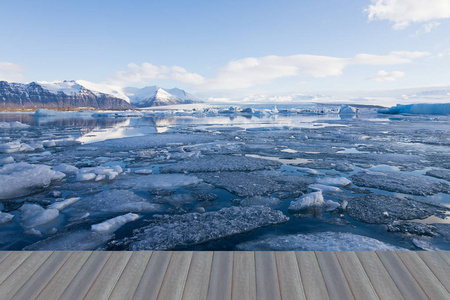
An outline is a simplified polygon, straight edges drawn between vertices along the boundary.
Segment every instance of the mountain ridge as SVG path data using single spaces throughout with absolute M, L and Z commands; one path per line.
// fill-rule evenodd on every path
M 0 81 L 0 107 L 7 108 L 42 107 L 50 108 L 63 107 L 91 107 L 95 109 L 134 109 L 138 107 L 146 107 L 204 102 L 201 99 L 178 88 L 168 89 L 163 89 L 156 86 L 152 86 L 141 88 L 121 88 L 105 84 L 98 84 L 83 80 L 67 80 L 63 81 L 54 81 L 50 82 L 42 81 L 31 82 L 26 84 L 3 81 Z

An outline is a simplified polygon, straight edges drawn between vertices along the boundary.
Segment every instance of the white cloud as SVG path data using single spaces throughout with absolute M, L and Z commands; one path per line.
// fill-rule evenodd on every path
M 26 69 L 23 66 L 8 62 L 0 62 L 0 80 L 9 81 L 22 81 L 26 80 L 26 77 L 21 73 Z
M 387 20 L 394 22 L 393 29 L 396 30 L 400 30 L 407 27 L 412 23 L 420 23 L 429 22 L 433 20 L 450 18 L 450 0 L 372 0 L 372 4 L 365 10 L 369 15 L 369 20 Z M 425 32 L 430 31 L 439 24 L 433 23 L 427 23 L 430 24 L 424 27 Z
M 198 74 L 189 72 L 184 68 L 177 66 L 158 66 L 145 62 L 140 65 L 132 63 L 128 64 L 128 70 L 117 72 L 110 77 L 108 81 L 113 85 L 122 86 L 139 83 L 147 83 L 152 80 L 159 79 L 170 79 L 190 84 L 200 84 L 204 82 L 204 78 Z
M 353 57 L 345 58 L 301 54 L 290 56 L 269 56 L 258 58 L 251 57 L 230 62 L 224 67 L 219 69 L 215 78 L 205 79 L 199 88 L 208 89 L 234 89 L 251 87 L 256 85 L 267 84 L 278 78 L 295 76 L 301 74 L 318 78 L 341 75 L 346 67 L 350 65 L 395 65 L 407 63 L 414 59 L 429 55 L 429 53 L 425 52 L 395 51 L 386 55 L 358 54 Z
M 399 78 L 403 77 L 405 74 L 404 72 L 400 71 L 394 71 L 388 72 L 384 70 L 379 70 L 376 75 L 368 78 L 369 79 L 374 80 L 378 82 L 392 81 L 396 81 Z

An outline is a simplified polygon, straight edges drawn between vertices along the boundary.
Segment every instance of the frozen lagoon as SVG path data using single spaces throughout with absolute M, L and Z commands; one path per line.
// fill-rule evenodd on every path
M 255 107 L 247 110 L 226 107 L 168 111 L 56 113 L 0 114 L 0 249 L 5 250 L 36 249 L 92 250 L 97 249 L 133 250 L 156 249 L 232 250 L 280 250 L 292 248 L 314 250 L 433 249 L 450 250 L 450 185 L 448 174 L 450 167 L 450 117 L 443 115 L 380 115 L 375 108 L 360 108 L 358 113 L 338 114 L 339 106 L 318 105 L 309 107 L 291 106 L 275 110 Z M 323 199 L 316 200 L 308 194 L 319 194 Z M 94 228 L 105 228 L 101 234 Z M 298 209 L 288 210 L 295 203 Z

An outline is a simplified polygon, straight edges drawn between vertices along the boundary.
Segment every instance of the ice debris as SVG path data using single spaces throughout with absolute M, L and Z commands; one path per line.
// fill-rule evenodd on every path
M 46 224 L 51 222 L 58 218 L 59 214 L 59 210 L 52 208 L 45 209 L 40 206 L 36 204 L 24 204 L 20 209 L 20 216 L 22 225 L 26 228 L 30 228 L 39 227 Z
M 298 212 L 307 211 L 312 208 L 317 207 L 321 207 L 325 204 L 321 190 L 316 192 L 311 193 L 301 196 L 302 197 L 296 199 L 290 203 L 288 210 L 291 212 Z
M 346 186 L 350 184 L 351 182 L 351 181 L 344 177 L 323 177 L 325 178 L 320 178 L 318 181 L 319 184 L 331 186 Z
M 59 180 L 65 177 L 63 173 L 51 170 L 50 166 L 34 164 L 29 164 L 21 161 L 20 163 L 8 164 L 0 168 L 0 200 L 3 199 L 15 198 L 25 196 L 36 192 L 50 185 L 53 180 Z
M 335 232 L 318 232 L 320 233 L 304 234 L 286 235 L 268 238 L 260 240 L 246 242 L 236 246 L 237 249 L 242 251 L 397 251 L 406 250 L 406 249 L 389 244 L 383 242 L 369 237 L 349 233 Z
M 278 198 L 272 197 L 254 196 L 252 197 L 248 197 L 244 199 L 234 199 L 230 201 L 235 204 L 240 204 L 238 205 L 246 207 L 250 206 L 261 205 L 269 207 L 275 207 L 281 204 L 283 202 Z
M 176 207 L 180 207 L 186 204 L 192 203 L 196 201 L 213 201 L 219 198 L 216 194 L 199 192 L 192 192 L 194 193 L 181 194 L 177 194 L 165 196 L 157 196 L 153 198 L 153 202 L 163 204 L 168 204 Z
M 195 185 L 199 184 L 203 181 L 195 176 L 190 176 L 182 174 L 153 174 L 155 175 L 141 176 L 128 176 L 112 185 L 114 188 L 127 189 L 139 190 L 160 189 L 170 189 Z
M 225 155 L 208 155 L 197 159 L 187 159 L 181 162 L 169 166 L 163 167 L 159 170 L 163 173 L 183 173 L 187 172 L 192 173 L 198 172 L 239 171 L 252 171 L 266 169 L 272 167 L 277 167 L 281 166 L 281 163 L 275 161 L 245 156 Z
M 126 190 L 113 190 L 106 190 L 99 193 L 80 200 L 70 207 L 71 210 L 87 212 L 106 212 L 115 213 L 138 212 L 149 212 L 161 209 L 159 204 L 152 203 L 130 191 Z
M 55 171 L 58 171 L 67 174 L 73 174 L 77 172 L 78 170 L 78 168 L 74 166 L 67 164 L 62 163 L 58 165 L 53 167 L 52 169 Z
M 376 172 L 368 170 L 370 171 L 361 171 L 351 176 L 353 183 L 358 186 L 374 188 L 394 192 L 423 196 L 431 195 L 442 192 L 443 193 L 450 193 L 450 187 L 448 184 L 427 178 L 423 176 L 412 175 L 399 172 L 384 171 Z
M 1 212 L 0 210 L 0 225 L 1 225 L 5 224 L 9 222 L 13 219 L 14 215 L 7 213 Z
M 71 205 L 80 200 L 80 198 L 78 197 L 74 197 L 58 202 L 56 202 L 52 204 L 47 208 L 52 209 L 56 209 L 60 211 L 61 211 L 65 208 Z
M 0 129 L 25 129 L 30 127 L 30 125 L 24 124 L 20 122 L 16 121 L 12 122 L 0 122 Z
M 13 157 L 11 156 L 7 156 L 9 157 L 1 158 L 0 159 L 0 165 L 9 164 L 14 163 L 15 161 Z
M 250 207 L 235 207 L 223 208 L 218 211 L 201 213 L 189 213 L 181 215 L 156 215 L 150 221 L 150 225 L 134 230 L 132 237 L 110 243 L 112 248 L 125 248 L 129 250 L 168 250 L 180 247 L 198 244 L 247 232 L 262 227 L 286 222 L 290 219 L 280 211 L 275 210 L 262 206 L 252 206 Z
M 396 220 L 403 220 L 424 219 L 433 215 L 440 215 L 450 209 L 440 204 L 422 200 L 404 198 L 400 198 L 384 195 L 375 195 L 373 194 L 360 197 L 354 197 L 349 203 L 347 207 L 347 211 L 350 216 L 357 221 L 374 224 L 388 224 Z
M 112 180 L 118 176 L 119 174 L 123 172 L 123 169 L 118 165 L 114 165 L 116 166 L 106 167 L 99 166 L 97 167 L 88 167 L 82 168 L 77 171 L 77 178 L 76 176 L 77 181 L 88 181 L 93 180 L 98 181 L 108 179 L 108 180 Z
M 124 215 L 115 217 L 111 219 L 105 221 L 101 223 L 92 225 L 91 228 L 92 231 L 102 233 L 112 233 L 116 231 L 125 224 L 136 220 L 139 219 L 139 215 L 133 213 L 129 213 Z

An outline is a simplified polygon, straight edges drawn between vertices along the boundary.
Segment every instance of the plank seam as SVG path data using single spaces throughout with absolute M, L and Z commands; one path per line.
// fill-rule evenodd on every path
M 315 251 L 313 252 L 315 257 L 320 270 L 320 272 L 322 276 L 323 277 L 323 271 L 320 264 L 318 259 L 317 256 L 317 251 Z M 331 298 L 329 287 L 326 280 L 325 279 L 324 277 L 323 280 L 324 278 L 325 287 L 326 287 L 329 299 L 332 299 L 332 296 Z
M 51 281 L 56 275 L 62 267 L 66 264 L 68 260 L 73 254 L 72 252 L 71 254 L 66 257 L 63 264 L 60 267 L 51 278 L 39 292 L 36 297 L 37 298 L 45 288 Z M 15 291 L 17 292 L 12 296 L 12 298 L 21 290 L 23 286 L 25 286 L 28 281 L 33 277 L 35 273 L 39 271 L 39 270 L 52 255 L 57 252 L 54 251 L 44 262 L 44 263 L 39 266 L 39 267 L 22 286 L 19 290 Z
M 446 262 L 449 267 L 450 265 L 450 264 L 447 260 L 447 258 L 443 255 L 440 253 L 443 251 L 437 251 L 437 252 L 442 259 Z
M 116 285 L 119 281 L 123 274 L 126 268 L 130 261 L 133 254 L 131 254 L 128 259 L 119 276 L 114 284 L 114 285 L 110 290 L 108 296 L 107 295 L 106 299 L 109 299 Z
M 385 264 L 382 259 L 381 259 L 376 251 L 374 251 L 375 254 L 380 261 L 386 271 L 390 277 L 400 293 L 404 300 L 405 298 L 400 287 L 399 286 L 392 276 L 392 275 L 386 267 Z
M 64 266 L 67 262 L 70 259 L 67 259 L 67 260 L 55 274 L 52 278 L 39 293 L 36 298 L 40 298 L 39 297 L 46 288 L 52 281 L 53 279 Z M 89 258 L 92 254 L 92 251 L 89 256 L 88 256 L 86 260 L 80 268 L 73 278 L 75 278 L 78 273 L 86 263 Z M 65 287 L 64 291 L 62 291 L 61 296 L 65 291 L 68 287 L 69 287 L 70 283 Z M 70 256 L 74 255 L 73 252 Z
M 339 256 L 337 256 L 333 251 L 332 253 L 334 257 L 335 257 L 342 272 L 346 281 L 350 291 L 354 299 L 357 299 L 354 292 L 351 284 L 348 278 L 347 277 L 346 272 L 344 272 L 344 270 L 340 261 Z M 370 283 L 370 280 L 369 281 Z
M 401 256 L 400 256 L 396 254 L 397 256 L 400 260 L 405 266 L 412 276 L 422 290 L 429 299 L 432 299 L 425 290 L 422 286 L 421 282 L 419 282 L 408 267 L 406 263 L 402 260 Z M 438 283 L 442 285 L 439 280 L 426 264 L 424 263 L 426 268 L 431 271 L 431 273 L 435 278 Z M 445 287 L 443 287 L 443 290 L 446 291 Z M 419 258 L 421 257 L 416 254 Z
M 143 270 L 142 274 L 139 279 L 139 283 L 137 284 L 136 288 L 133 293 L 133 295 L 129 298 L 132 299 L 133 299 L 140 285 L 143 278 L 143 274 L 144 275 L 149 263 L 151 258 L 152 257 L 154 252 L 151 252 L 151 254 L 148 260 L 147 261 L 145 268 Z M 111 294 L 110 295 L 111 297 Z
M 231 285 L 230 298 L 233 299 L 233 284 L 234 282 L 233 278 L 234 270 L 234 254 L 236 253 L 232 252 L 232 256 L 230 257 L 232 257 L 231 266 L 231 274 L 232 278 L 231 279 Z
M 281 288 L 281 284 L 280 279 L 278 273 L 279 273 L 278 270 L 278 265 L 276 256 L 276 252 L 271 252 L 273 253 L 273 257 L 275 262 L 275 270 L 277 273 L 277 281 L 279 285 L 278 288 L 278 292 L 280 299 L 282 299 Z
M 86 299 L 86 297 L 89 293 L 92 288 L 95 284 L 97 282 L 98 278 L 104 269 L 105 267 L 112 258 L 111 252 L 107 260 L 102 266 L 101 270 L 98 273 L 94 281 L 93 281 L 83 297 L 83 299 Z
M 438 280 L 447 292 L 450 293 L 450 287 L 446 287 L 440 280 L 436 274 L 433 270 L 422 257 L 421 255 L 417 255 L 424 263 L 433 274 Z
M 158 293 L 156 297 L 156 299 L 159 299 L 162 286 L 164 285 L 164 281 L 166 280 L 167 272 L 169 269 L 172 262 L 173 254 L 172 250 L 170 253 L 170 258 L 164 273 L 164 276 L 160 286 L 159 285 Z
M 7 280 L 11 274 L 13 274 L 24 262 L 31 256 L 32 252 L 29 252 L 29 254 L 15 269 L 11 271 L 11 273 L 1 282 L 0 283 L 0 287 L 1 285 L 2 284 Z
M 207 299 L 209 294 L 210 294 L 211 282 L 211 276 L 212 268 L 214 261 L 215 251 L 213 251 L 213 254 L 211 260 L 210 278 L 209 279 L 208 284 Z

